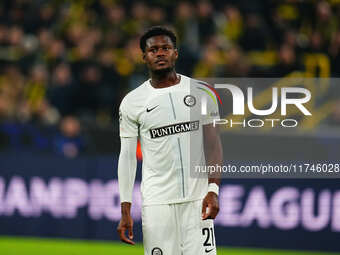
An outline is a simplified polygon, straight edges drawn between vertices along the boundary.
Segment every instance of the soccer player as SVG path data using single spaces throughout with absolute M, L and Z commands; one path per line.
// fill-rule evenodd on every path
M 215 236 L 213 226 L 213 220 L 219 211 L 218 196 L 219 178 L 208 174 L 205 178 L 194 177 L 190 171 L 193 166 L 214 165 L 222 165 L 222 147 L 217 129 L 213 125 L 213 119 L 218 117 L 218 107 L 215 96 L 210 88 L 204 83 L 176 73 L 175 68 L 175 63 L 178 57 L 175 34 L 167 28 L 157 26 L 149 29 L 140 39 L 140 46 L 143 53 L 143 58 L 149 70 L 150 78 L 137 88 L 126 95 L 120 106 L 120 126 L 121 148 L 118 166 L 118 176 L 122 216 L 117 230 L 121 240 L 129 244 L 133 244 L 133 221 L 130 214 L 132 194 L 136 171 L 136 145 L 139 137 L 143 157 L 141 190 L 142 194 L 142 222 L 144 253 L 150 255 L 187 255 L 216 254 Z M 205 98 L 206 114 L 201 113 L 200 98 Z M 128 237 L 124 234 L 128 230 Z

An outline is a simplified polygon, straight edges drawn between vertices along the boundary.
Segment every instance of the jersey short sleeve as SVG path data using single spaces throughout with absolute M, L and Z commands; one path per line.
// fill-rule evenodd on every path
M 207 103 L 207 114 L 205 115 L 203 115 L 203 119 L 202 121 L 203 125 L 205 125 L 213 123 L 213 120 L 216 119 L 220 119 L 218 103 L 216 96 L 212 93 L 210 93 L 210 95 L 206 97 Z
M 126 100 L 123 100 L 120 106 L 119 111 L 120 134 L 120 137 L 127 137 L 125 138 L 132 137 L 137 137 L 138 135 L 138 123 L 136 119 L 134 117 L 126 102 Z

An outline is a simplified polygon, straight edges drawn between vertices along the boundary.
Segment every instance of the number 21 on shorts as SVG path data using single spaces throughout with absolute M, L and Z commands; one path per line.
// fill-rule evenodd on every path
M 207 228 L 209 227 L 204 227 L 206 228 L 202 228 L 203 241 L 204 250 L 206 253 L 210 253 L 211 251 L 215 250 L 216 243 L 215 242 L 214 230 L 213 227 Z

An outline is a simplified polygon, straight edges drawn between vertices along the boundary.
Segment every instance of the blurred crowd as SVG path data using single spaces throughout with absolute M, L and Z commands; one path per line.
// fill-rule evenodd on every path
M 281 77 L 295 71 L 307 72 L 310 76 L 325 77 L 340 77 L 340 1 L 259 0 L 202 1 L 144 1 L 92 0 L 75 1 L 57 0 L 2 0 L 0 4 L 0 119 L 24 123 L 37 123 L 45 125 L 62 125 L 64 117 L 77 122 L 107 126 L 117 118 L 118 108 L 121 98 L 130 90 L 136 87 L 149 76 L 143 64 L 139 47 L 139 37 L 150 25 L 168 25 L 174 29 L 178 36 L 180 55 L 176 70 L 181 73 L 196 77 Z

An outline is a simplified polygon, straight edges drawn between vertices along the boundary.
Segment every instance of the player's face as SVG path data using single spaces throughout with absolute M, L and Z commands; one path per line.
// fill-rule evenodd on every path
M 173 69 L 178 55 L 177 49 L 175 49 L 173 44 L 171 40 L 168 36 L 162 35 L 157 36 L 150 37 L 146 42 L 146 46 L 145 51 L 143 55 L 143 58 L 149 69 L 153 72 L 160 72 L 169 71 Z

